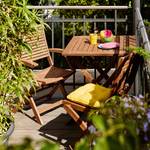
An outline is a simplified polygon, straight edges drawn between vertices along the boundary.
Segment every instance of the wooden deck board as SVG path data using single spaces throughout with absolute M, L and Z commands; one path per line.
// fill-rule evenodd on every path
M 68 146 L 68 144 L 72 143 L 82 135 L 82 132 L 74 122 L 70 124 L 67 123 L 70 121 L 70 117 L 66 114 L 65 110 L 61 107 L 58 108 L 53 110 L 52 110 L 47 113 L 43 115 L 42 116 L 42 120 L 43 118 L 44 125 L 41 125 L 34 121 L 33 118 L 29 118 L 33 116 L 33 113 L 31 109 L 24 110 L 22 114 L 22 112 L 17 112 L 15 116 L 15 129 L 12 135 L 9 140 L 9 144 L 17 144 L 22 142 L 25 137 L 29 137 L 33 139 L 34 141 L 38 141 L 44 139 L 55 142 L 59 142 L 61 145 L 61 149 L 66 149 L 64 148 Z M 62 94 L 61 96 L 59 92 L 52 98 L 53 99 L 49 102 L 57 100 L 56 99 L 56 96 L 58 99 L 62 98 Z M 41 107 L 45 106 L 43 105 L 48 105 L 48 101 L 47 104 L 43 104 L 39 106 Z

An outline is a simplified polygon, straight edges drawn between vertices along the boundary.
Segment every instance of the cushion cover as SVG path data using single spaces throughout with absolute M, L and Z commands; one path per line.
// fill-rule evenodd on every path
M 106 100 L 111 96 L 111 93 L 112 89 L 110 88 L 106 88 L 97 84 L 89 83 L 87 84 L 85 84 L 85 85 L 78 88 L 69 94 L 68 94 L 67 98 L 72 101 L 82 104 L 87 105 L 91 107 L 100 107 L 100 104 Z

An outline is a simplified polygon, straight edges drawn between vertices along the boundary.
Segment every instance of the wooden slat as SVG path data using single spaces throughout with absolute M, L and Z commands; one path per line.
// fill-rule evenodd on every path
M 71 105 L 71 107 L 76 109 L 78 111 L 83 112 L 87 112 L 92 108 L 86 105 L 81 104 L 68 100 L 63 100 L 63 105 Z
M 46 52 L 42 51 L 41 47 L 40 49 L 33 50 L 33 51 L 31 52 L 35 54 L 32 56 L 40 54 L 45 54 L 43 55 L 48 56 L 48 52 L 44 51 Z M 24 53 L 23 57 L 28 57 L 30 54 L 29 55 L 25 53 Z M 31 55 L 32 55 L 32 54 L 31 53 Z
M 83 47 L 82 51 L 85 53 L 87 53 L 87 50 L 89 46 L 89 39 L 84 37 L 83 38 L 83 44 L 82 42 Z M 82 36 L 81 39 L 82 41 Z M 80 51 L 79 52 L 80 54 Z
M 28 59 L 32 59 L 34 61 L 38 60 L 43 58 L 50 57 L 48 48 L 46 39 L 45 35 L 44 30 L 43 28 L 39 26 L 39 28 L 38 33 L 35 33 L 35 35 L 27 37 L 26 39 L 27 43 L 31 46 L 32 50 L 32 56 L 29 55 L 31 54 L 24 53 L 22 54 L 22 58 Z
M 31 97 L 30 96 L 29 103 L 30 101 L 30 106 L 31 106 L 34 113 L 35 117 L 36 118 L 38 123 L 42 125 L 43 123 L 42 118 L 41 120 L 40 114 L 36 106 L 34 99 Z
M 73 118 L 75 122 L 79 124 L 80 128 L 85 132 L 87 132 L 87 123 L 83 121 L 77 113 L 71 106 L 72 105 L 66 104 L 65 103 L 64 108 L 71 117 Z
M 71 39 L 70 43 L 71 42 L 73 44 L 68 44 L 66 48 L 68 49 L 68 50 L 73 48 L 75 46 L 76 42 L 75 40 L 77 38 Z M 69 51 L 68 52 L 69 54 Z
M 76 50 L 78 50 L 80 46 L 82 43 L 82 39 L 76 39 L 75 41 L 75 45 L 73 47 L 73 51 Z
M 73 71 L 67 70 L 65 70 L 61 68 L 57 68 L 53 66 L 52 66 L 50 67 L 49 67 L 45 69 L 41 70 L 43 71 L 36 72 L 36 76 L 39 78 L 43 78 L 51 80 L 51 78 L 55 78 L 58 79 L 56 78 L 64 79 L 69 76 L 73 73 Z
M 30 57 L 21 57 L 24 59 L 30 60 L 30 59 L 34 61 L 44 58 L 46 58 L 46 56 L 44 55 L 39 55 L 41 56 L 37 56 L 33 57 L 34 56 Z
M 59 101 L 54 102 L 56 103 L 48 104 L 38 109 L 39 113 L 41 114 L 54 109 L 61 106 L 62 105 L 62 101 L 61 100 Z
M 89 41 L 89 36 L 74 36 L 71 40 L 67 46 L 64 50 L 62 54 L 64 56 L 113 56 L 115 54 L 119 54 L 117 55 L 122 56 L 126 54 L 126 53 L 125 49 L 130 46 L 136 46 L 136 41 L 135 36 L 122 35 L 120 36 L 115 36 L 113 40 L 119 43 L 120 43 L 120 47 L 118 51 L 118 49 L 114 49 L 104 50 L 98 48 L 98 45 L 100 41 L 100 39 L 98 39 L 98 44 L 94 45 L 91 45 Z

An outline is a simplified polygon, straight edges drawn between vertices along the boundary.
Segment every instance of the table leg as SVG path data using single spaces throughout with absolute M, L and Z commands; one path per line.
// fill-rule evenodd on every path
M 81 57 L 76 57 L 78 56 L 74 57 L 66 57 L 66 59 L 69 65 L 72 70 L 76 70 L 77 68 L 81 70 L 81 74 L 85 77 L 86 82 L 92 82 L 94 78 L 93 77 L 92 75 L 86 68 L 83 64 L 83 58 Z M 75 80 L 74 83 L 75 85 Z
M 86 69 L 81 69 L 81 72 L 85 78 L 87 82 L 92 82 L 94 79 L 90 72 Z
M 96 83 L 103 84 L 101 83 L 102 79 L 105 79 L 105 83 L 110 77 L 108 74 L 108 72 L 112 69 L 110 68 L 116 67 L 116 65 L 118 62 L 118 55 L 114 55 L 112 58 L 111 64 L 110 62 L 104 69 L 101 64 L 100 57 L 90 58 L 91 60 L 90 61 L 92 62 L 92 66 L 96 67 L 94 68 L 101 74 L 92 81 L 94 83 Z

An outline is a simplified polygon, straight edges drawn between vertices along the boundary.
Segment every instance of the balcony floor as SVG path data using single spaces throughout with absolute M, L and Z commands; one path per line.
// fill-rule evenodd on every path
M 71 118 L 66 114 L 65 110 L 61 107 L 58 108 L 50 111 L 42 116 L 43 121 L 45 125 L 41 125 L 37 123 L 32 119 L 33 113 L 31 109 L 24 110 L 22 114 L 21 112 L 16 113 L 15 120 L 15 129 L 11 137 L 10 136 L 9 144 L 14 144 L 21 143 L 25 137 L 29 137 L 33 139 L 34 141 L 38 141 L 44 139 L 51 141 L 60 143 L 61 147 L 62 150 L 67 149 L 68 145 L 72 145 L 75 141 L 79 140 L 80 137 L 83 136 L 81 130 L 73 121 L 70 123 Z M 40 107 L 44 107 L 50 103 L 52 103 L 59 99 L 62 99 L 63 97 L 59 90 L 54 95 L 49 101 L 48 98 L 45 98 L 41 101 L 45 100 L 46 101 L 42 104 L 38 106 Z M 77 83 L 81 83 L 85 82 L 83 77 L 77 69 L 76 76 L 76 81 Z M 65 87 L 68 93 L 73 90 L 73 86 L 66 85 L 68 86 Z M 48 90 L 46 90 L 37 94 L 37 97 L 45 94 Z M 72 77 L 71 77 L 66 81 L 68 82 L 72 82 Z M 93 75 L 93 70 L 89 70 Z
M 65 110 L 61 107 L 58 108 L 53 110 L 52 110 L 42 116 L 42 117 L 44 124 L 45 125 L 40 125 L 34 121 L 31 117 L 33 116 L 33 113 L 31 109 L 27 109 L 22 112 L 24 113 L 18 112 L 16 113 L 15 118 L 15 129 L 12 135 L 9 140 L 9 144 L 17 144 L 22 142 L 25 137 L 29 137 L 33 139 L 34 141 L 38 141 L 44 139 L 51 141 L 60 143 L 61 145 L 61 149 L 66 149 L 68 146 L 69 145 L 75 142 L 81 135 L 82 137 L 82 133 L 78 126 L 72 121 L 73 122 L 69 123 L 70 119 L 70 117 L 66 114 Z M 46 103 L 39 105 L 39 107 L 43 107 L 48 104 L 56 101 L 56 96 L 58 100 L 62 98 L 61 92 L 60 94 L 59 90 L 48 102 L 48 98 L 44 98 Z M 68 90 L 67 91 L 71 90 L 72 88 L 72 86 L 66 86 Z

